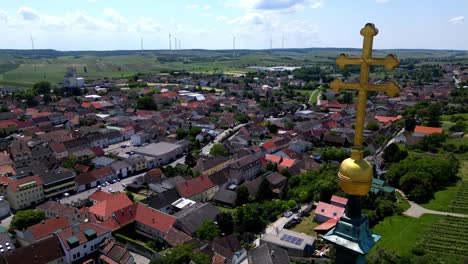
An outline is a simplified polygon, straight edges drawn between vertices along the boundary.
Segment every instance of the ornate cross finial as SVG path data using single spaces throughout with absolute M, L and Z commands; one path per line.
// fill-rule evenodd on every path
M 400 89 L 394 81 L 383 85 L 369 84 L 370 66 L 383 66 L 388 70 L 392 70 L 400 64 L 399 60 L 396 56 L 391 54 L 386 56 L 385 58 L 372 58 L 372 51 L 373 37 L 377 35 L 378 31 L 372 23 L 368 23 L 359 33 L 364 37 L 362 54 L 362 58 L 351 58 L 346 54 L 341 54 L 336 60 L 337 65 L 343 69 L 348 65 L 361 65 L 360 74 L 360 83 L 349 83 L 343 82 L 339 79 L 335 79 L 330 85 L 332 90 L 336 92 L 345 89 L 358 90 L 358 98 L 356 119 L 354 143 L 354 147 L 351 156 L 354 160 L 361 160 L 363 157 L 362 150 L 363 134 L 366 111 L 367 93 L 370 91 L 385 92 L 388 96 L 393 97 L 399 93 Z

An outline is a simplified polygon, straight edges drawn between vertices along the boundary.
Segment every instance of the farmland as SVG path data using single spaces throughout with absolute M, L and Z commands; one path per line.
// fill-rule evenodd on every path
M 126 77 L 138 72 L 145 73 L 151 72 L 160 73 L 183 70 L 193 72 L 205 73 L 222 72 L 230 74 L 249 72 L 248 66 L 299 66 L 322 65 L 333 65 L 338 54 L 346 52 L 353 56 L 359 56 L 359 50 L 355 49 L 321 48 L 303 49 L 251 50 L 237 50 L 234 58 L 230 50 L 183 50 L 175 52 L 164 50 L 130 51 L 70 51 L 66 52 L 51 50 L 0 50 L 0 85 L 9 86 L 30 87 L 36 82 L 45 80 L 55 84 L 62 81 L 67 67 L 72 67 L 76 68 L 78 75 L 88 80 L 117 77 Z M 420 59 L 422 64 L 425 60 L 460 62 L 468 60 L 468 52 L 464 51 L 407 50 L 378 50 L 373 53 L 377 57 L 382 57 L 391 52 L 396 53 L 401 59 L 414 58 Z
M 420 242 L 420 245 L 426 253 L 431 253 L 444 259 L 448 263 L 461 263 L 468 258 L 468 236 L 465 235 L 468 233 L 468 218 L 461 218 L 447 216 L 429 226 Z

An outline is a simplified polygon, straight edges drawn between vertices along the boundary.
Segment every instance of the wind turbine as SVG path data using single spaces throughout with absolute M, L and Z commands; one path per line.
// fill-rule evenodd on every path
M 172 45 L 171 40 L 172 36 L 170 32 L 169 34 L 169 49 L 171 52 L 172 49 Z
M 35 50 L 34 41 L 35 40 L 32 36 L 31 34 L 30 37 L 32 48 L 33 52 Z
M 178 43 L 178 47 L 180 51 L 181 48 L 181 41 L 179 38 Z
M 270 50 L 274 49 L 273 48 L 273 39 L 271 34 L 270 36 Z
M 236 57 L 236 37 L 233 33 L 232 35 L 233 39 L 233 57 Z
M 141 51 L 142 55 L 143 53 L 143 39 L 144 38 L 140 37 Z
M 174 36 L 175 47 L 174 50 L 177 51 L 177 45 L 178 41 L 176 37 Z
M 282 49 L 284 49 L 284 42 L 285 38 L 283 33 L 282 38 Z

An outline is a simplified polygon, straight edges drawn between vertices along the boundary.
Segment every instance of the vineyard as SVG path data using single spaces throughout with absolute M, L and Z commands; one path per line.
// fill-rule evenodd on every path
M 468 214 L 468 198 L 467 200 L 468 194 L 468 182 L 467 180 L 463 180 L 458 188 L 454 198 L 449 206 L 450 210 L 454 212 Z
M 423 247 L 426 253 L 431 253 L 444 259 L 452 261 L 456 261 L 456 263 L 461 263 L 468 258 L 468 236 L 466 235 L 468 232 L 468 218 L 463 218 L 447 216 L 437 222 L 429 226 L 425 233 L 425 234 L 421 241 Z

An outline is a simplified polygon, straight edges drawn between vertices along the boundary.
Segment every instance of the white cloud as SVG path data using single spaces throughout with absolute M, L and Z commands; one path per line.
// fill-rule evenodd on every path
M 198 9 L 200 6 L 197 4 L 191 4 L 184 6 L 188 9 Z
M 160 31 L 163 27 L 158 23 L 151 18 L 147 17 L 140 17 L 133 26 L 133 29 L 140 32 L 156 32 Z
M 464 16 L 456 16 L 458 17 L 454 17 L 449 20 L 449 22 L 451 22 L 453 24 L 460 24 L 464 22 Z
M 209 5 L 203 5 L 205 6 L 201 7 L 201 9 L 207 11 L 205 10 L 210 10 L 211 8 L 211 6 Z
M 126 18 L 122 16 L 119 12 L 112 8 L 105 8 L 103 11 L 103 15 L 108 18 L 111 22 L 121 24 L 125 24 L 128 22 Z
M 0 10 L 0 22 L 2 21 L 6 23 L 10 20 L 9 19 L 7 12 L 3 10 Z
M 313 8 L 319 8 L 324 6 L 324 0 L 229 0 L 231 1 L 226 1 L 226 5 L 230 7 L 237 7 L 254 10 L 273 11 L 299 11 L 303 10 L 307 6 Z
M 223 22 L 228 21 L 228 17 L 224 16 L 217 16 L 216 19 L 217 22 Z
M 24 20 L 30 21 L 39 20 L 40 18 L 38 12 L 31 8 L 26 6 L 23 6 L 19 8 L 17 12 L 20 17 Z
M 381 4 L 383 4 L 388 2 L 391 0 L 376 0 L 376 3 Z

